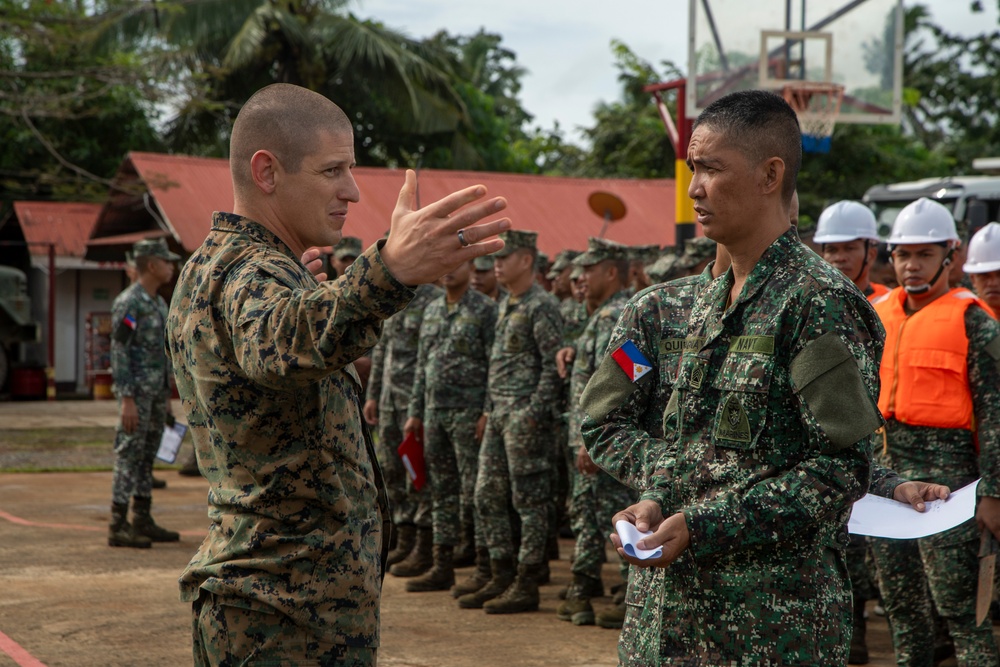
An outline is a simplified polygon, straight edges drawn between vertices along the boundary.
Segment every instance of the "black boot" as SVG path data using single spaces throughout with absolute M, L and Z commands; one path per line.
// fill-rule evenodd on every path
M 462 568 L 471 566 L 476 563 L 476 554 L 474 530 L 474 525 L 463 525 L 463 535 L 462 540 L 458 547 L 454 550 L 453 566 L 456 568 Z
M 482 548 L 476 549 L 476 568 L 472 575 L 462 582 L 456 585 L 452 591 L 453 597 L 458 598 L 464 595 L 477 592 L 485 586 L 490 580 L 492 576 L 488 549 Z
M 414 547 L 405 559 L 391 566 L 390 573 L 398 577 L 414 577 L 424 574 L 433 566 L 433 534 L 431 528 L 417 527 Z
M 433 545 L 433 567 L 424 575 L 411 580 L 406 585 L 406 590 L 410 592 L 423 592 L 449 590 L 455 582 L 453 560 L 454 547 L 447 545 Z
M 388 555 L 386 565 L 391 566 L 402 561 L 408 556 L 414 547 L 416 535 L 416 525 L 412 524 L 402 524 L 398 526 L 398 530 L 393 531 L 396 541 L 395 547 Z
M 136 533 L 132 525 L 127 520 L 128 504 L 112 504 L 112 519 L 109 526 L 108 541 L 109 546 L 116 547 L 150 548 L 152 543 L 149 538 Z
M 148 538 L 153 542 L 175 542 L 180 540 L 179 533 L 167 530 L 157 525 L 153 520 L 150 513 L 151 502 L 151 498 L 145 498 L 133 497 L 133 520 L 135 532 Z
M 159 479 L 154 476 L 152 479 L 152 489 L 161 489 L 166 488 L 167 484 L 166 480 Z

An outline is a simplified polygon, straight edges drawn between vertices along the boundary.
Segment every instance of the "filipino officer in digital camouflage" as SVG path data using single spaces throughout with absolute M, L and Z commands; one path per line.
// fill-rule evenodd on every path
M 153 465 L 170 409 L 170 364 L 164 352 L 164 333 L 167 305 L 157 291 L 172 280 L 179 255 L 170 251 L 163 239 L 138 241 L 133 247 L 131 255 L 137 271 L 137 279 L 112 302 L 112 318 L 111 365 L 113 390 L 118 400 L 120 416 L 115 437 L 115 459 L 112 478 L 112 514 L 108 537 L 109 546 L 147 548 L 153 543 L 179 541 L 179 534 L 156 525 L 151 515 Z M 127 518 L 130 499 L 132 506 L 132 523 Z
M 628 488 L 599 469 L 592 461 L 584 446 L 580 428 L 583 414 L 580 408 L 580 397 L 584 388 L 603 358 L 613 329 L 629 296 L 630 250 L 627 246 L 599 238 L 590 238 L 586 252 L 574 259 L 574 264 L 583 267 L 588 300 L 593 311 L 583 331 L 572 346 L 564 347 L 557 355 L 557 365 L 561 375 L 570 379 L 570 435 L 568 445 L 576 465 L 570 508 L 575 544 L 572 568 L 573 578 L 564 602 L 557 608 L 557 616 L 576 625 L 592 625 L 596 623 L 606 627 L 620 627 L 616 608 L 597 616 L 589 599 L 603 595 L 601 570 L 605 555 L 607 517 L 635 500 Z M 627 580 L 627 566 L 623 571 Z
M 457 264 L 503 247 L 492 235 L 510 226 L 506 219 L 470 226 L 506 206 L 501 198 L 482 200 L 486 188 L 474 185 L 416 211 L 414 172 L 408 170 L 392 218 L 390 236 L 371 247 L 337 280 L 318 283 L 298 258 L 337 242 L 359 190 L 353 178 L 354 142 L 351 122 L 336 105 L 316 93 L 286 83 L 261 88 L 240 110 L 231 133 L 230 159 L 235 197 L 234 213 L 216 213 L 207 239 L 184 266 L 176 287 L 168 320 L 168 340 L 180 394 L 188 416 L 201 468 L 209 483 L 209 533 L 181 577 L 181 598 L 192 603 L 194 665 L 274 664 L 291 665 L 375 665 L 379 638 L 379 602 L 389 515 L 371 438 L 362 421 L 359 384 L 350 362 L 376 343 L 383 321 L 411 301 L 414 285 L 434 280 Z
M 467 592 L 457 599 L 462 608 L 483 608 L 488 613 L 513 613 L 537 610 L 539 602 L 538 583 L 547 564 L 546 546 L 551 505 L 551 408 L 561 384 L 554 359 L 562 340 L 562 323 L 555 300 L 533 281 L 537 232 L 513 230 L 500 236 L 507 243 L 501 253 L 494 253 L 497 278 L 510 292 L 500 305 L 496 335 L 490 357 L 488 388 L 491 408 L 480 453 L 475 493 L 476 519 L 481 525 L 490 551 L 491 579 L 477 590 Z M 520 549 L 515 553 L 508 507 L 511 503 L 521 522 Z
M 433 567 L 424 575 L 407 582 L 406 589 L 412 592 L 447 590 L 454 584 L 454 568 L 475 563 L 479 570 L 489 571 L 489 556 L 485 538 L 475 520 L 474 496 L 480 443 L 484 434 L 489 408 L 487 384 L 490 351 L 493 345 L 497 316 L 497 304 L 486 295 L 471 288 L 469 283 L 473 268 L 471 260 L 442 277 L 445 293 L 428 304 L 421 327 L 413 388 L 408 406 L 404 433 L 422 432 L 432 500 L 433 534 Z
M 727 270 L 730 264 L 728 253 L 720 246 L 715 260 L 700 274 L 655 285 L 633 297 L 625 307 L 609 342 L 608 351 L 614 352 L 630 341 L 650 361 L 651 369 L 641 382 L 627 385 L 619 382 L 620 367 L 613 358 L 606 357 L 587 386 L 581 404 L 586 415 L 582 427 L 583 438 L 596 463 L 619 480 L 637 490 L 643 490 L 659 452 L 668 447 L 676 433 L 663 434 L 662 417 L 670 396 L 687 333 L 687 321 L 695 299 L 704 287 Z M 665 570 L 661 568 L 631 568 L 626 601 L 626 615 L 619 645 L 619 654 L 622 665 L 651 666 L 660 664 L 660 634 Z M 870 493 L 908 503 L 921 512 L 925 501 L 947 497 L 948 488 L 937 484 L 903 481 L 892 471 L 873 464 Z
M 988 535 L 1000 535 L 1000 330 L 984 303 L 966 289 L 949 287 L 948 271 L 960 242 L 951 211 L 938 202 L 922 198 L 904 207 L 897 216 L 888 240 L 899 286 L 873 303 L 886 329 L 886 349 L 882 361 L 879 406 L 887 423 L 878 455 L 884 464 L 913 479 L 936 480 L 958 489 L 979 479 L 977 517 L 947 531 L 916 540 L 869 539 L 878 572 L 878 584 L 890 624 L 897 665 L 932 665 L 934 650 L 933 606 L 945 621 L 954 643 L 958 665 L 997 666 L 1000 660 L 991 624 L 977 625 L 975 613 L 981 529 Z
M 411 303 L 386 321 L 381 339 L 372 351 L 372 359 L 364 411 L 367 424 L 378 426 L 377 454 L 386 482 L 390 502 L 394 509 L 394 522 L 398 528 L 398 539 L 388 558 L 391 574 L 402 577 L 420 576 L 432 566 L 433 534 L 430 489 L 417 489 L 413 484 L 397 450 L 404 438 L 404 430 L 416 366 L 420 327 L 427 306 L 443 292 L 435 285 L 425 284 L 418 287 Z
M 660 665 L 845 664 L 851 629 L 851 600 L 844 560 L 850 506 L 869 489 L 874 431 L 883 424 L 876 405 L 883 330 L 866 300 L 846 278 L 802 245 L 788 221 L 801 158 L 800 131 L 794 111 L 779 95 L 753 90 L 730 94 L 709 105 L 695 122 L 687 160 L 693 172 L 689 192 L 705 235 L 723 245 L 733 261 L 730 270 L 704 288 L 693 303 L 673 390 L 664 414 L 664 432 L 676 433 L 673 446 L 661 451 L 639 503 L 612 517 L 655 532 L 639 541 L 639 548 L 663 548 L 661 558 L 630 563 L 665 567 Z M 646 376 L 651 362 L 632 346 L 615 357 L 623 389 Z
M 571 491 L 575 459 L 568 455 L 569 424 L 568 401 L 568 383 L 564 382 L 558 400 L 554 406 L 554 418 L 556 446 L 552 448 L 555 486 L 553 492 L 556 514 L 556 524 L 550 527 L 549 549 L 555 548 L 555 554 L 548 554 L 558 559 L 558 538 L 561 531 L 571 534 L 570 521 L 568 514 L 568 500 Z M 563 345 L 572 345 L 586 324 L 587 314 L 585 305 L 574 298 L 573 285 L 570 276 L 574 268 L 572 261 L 581 254 L 578 250 L 565 249 L 556 254 L 548 276 L 552 286 L 551 294 L 559 301 L 559 308 L 563 323 Z

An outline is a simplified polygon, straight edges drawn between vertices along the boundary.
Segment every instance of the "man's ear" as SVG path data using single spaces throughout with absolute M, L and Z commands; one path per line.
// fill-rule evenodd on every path
M 258 150 L 252 157 L 250 163 L 252 179 L 256 188 L 266 194 L 272 194 L 275 188 L 277 173 L 280 169 L 280 164 L 277 159 L 270 151 L 264 150 Z
M 762 189 L 764 194 L 771 194 L 776 191 L 780 192 L 782 186 L 785 168 L 785 164 L 781 158 L 775 156 L 768 159 L 761 165 L 762 175 Z

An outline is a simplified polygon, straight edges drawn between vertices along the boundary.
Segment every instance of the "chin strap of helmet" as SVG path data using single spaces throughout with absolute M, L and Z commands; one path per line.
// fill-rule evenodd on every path
M 938 270 L 929 282 L 918 286 L 904 286 L 904 290 L 909 294 L 913 294 L 918 295 L 927 293 L 938 280 L 947 267 L 952 263 L 952 259 L 956 249 L 954 246 L 949 246 L 948 251 Z
M 857 282 L 861 277 L 865 270 L 868 264 L 868 251 L 871 243 L 873 243 L 868 239 L 864 239 L 864 255 L 863 262 L 856 277 L 854 278 L 853 282 L 857 283 Z

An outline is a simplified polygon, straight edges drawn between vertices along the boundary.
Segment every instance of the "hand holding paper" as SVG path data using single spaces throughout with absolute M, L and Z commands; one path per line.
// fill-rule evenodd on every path
M 947 500 L 928 501 L 924 512 L 917 512 L 908 504 L 868 494 L 854 504 L 848 525 L 849 533 L 893 539 L 913 539 L 925 537 L 952 528 L 975 516 L 977 481 L 951 493 Z

